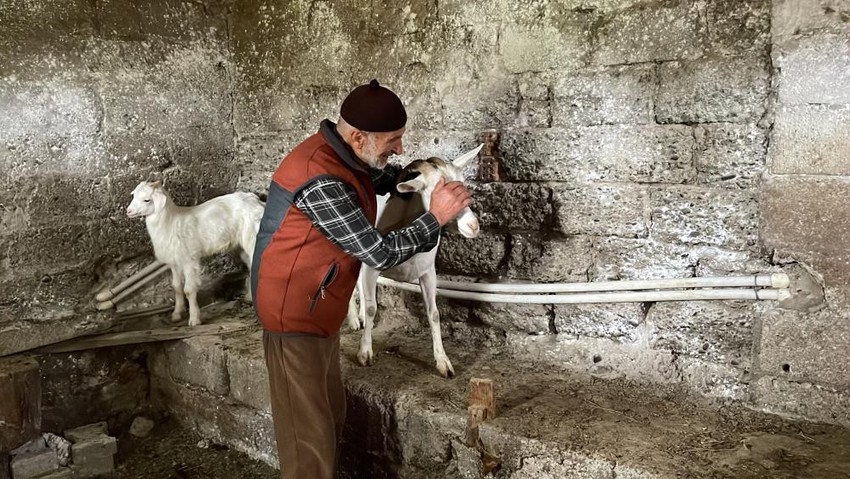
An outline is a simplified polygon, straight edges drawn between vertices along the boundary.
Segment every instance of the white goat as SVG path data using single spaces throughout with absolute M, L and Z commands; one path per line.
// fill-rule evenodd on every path
M 175 308 L 172 315 L 173 320 L 179 320 L 185 308 L 184 293 L 189 302 L 189 326 L 201 325 L 197 294 L 201 279 L 201 259 L 207 256 L 228 251 L 237 247 L 241 248 L 240 256 L 250 270 L 256 236 L 264 209 L 263 204 L 255 194 L 238 192 L 214 198 L 194 207 L 182 207 L 175 205 L 163 188 L 160 181 L 152 182 L 141 182 L 132 193 L 133 198 L 126 211 L 129 218 L 144 216 L 156 259 L 170 266 L 172 274 L 172 284 L 175 294 Z
M 364 366 L 371 365 L 373 361 L 372 338 L 372 328 L 377 309 L 376 297 L 377 277 L 382 274 L 398 281 L 419 282 L 431 331 L 434 357 L 437 369 L 443 377 L 454 377 L 454 369 L 444 350 L 441 337 L 440 318 L 436 303 L 436 278 L 435 263 L 439 242 L 437 247 L 428 252 L 417 254 L 405 262 L 383 272 L 364 265 L 361 270 L 357 288 L 360 293 L 360 318 L 356 316 L 353 296 L 349 307 L 348 324 L 353 329 L 359 329 L 362 321 L 364 329 L 357 358 L 359 363 Z M 476 156 L 483 145 L 462 155 L 450 163 L 438 158 L 414 161 L 405 168 L 401 175 L 402 179 L 418 175 L 397 185 L 397 190 L 402 193 L 417 193 L 407 197 L 393 196 L 384 202 L 379 197 L 378 229 L 383 233 L 403 227 L 428 210 L 432 193 L 440 177 L 445 177 L 446 181 L 463 181 L 463 169 Z M 477 216 L 467 207 L 457 217 L 458 230 L 465 238 L 476 238 L 480 232 Z

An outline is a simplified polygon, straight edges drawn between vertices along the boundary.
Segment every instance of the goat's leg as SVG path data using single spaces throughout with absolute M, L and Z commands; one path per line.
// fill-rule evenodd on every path
M 251 288 L 251 271 L 252 259 L 251 254 L 244 250 L 240 252 L 240 257 L 245 265 L 248 267 L 248 275 L 245 281 L 245 300 L 250 303 L 254 300 L 253 299 Z
M 176 266 L 171 266 L 172 280 L 172 286 L 174 290 L 174 297 L 175 307 L 172 314 L 172 321 L 178 321 L 185 310 L 185 304 L 183 290 L 183 284 L 184 282 L 182 269 Z
M 433 352 L 437 369 L 441 375 L 446 378 L 450 378 L 454 376 L 454 371 L 451 363 L 444 350 L 441 337 L 440 316 L 436 301 L 436 271 L 432 268 L 419 278 L 420 286 L 423 298 L 432 336 Z
M 201 268 L 199 263 L 195 262 L 189 264 L 184 267 L 185 278 L 184 291 L 189 303 L 189 326 L 196 326 L 201 324 L 200 311 L 197 300 L 197 296 L 201 281 Z
M 360 281 L 358 278 L 358 284 L 350 297 L 346 319 L 349 328 L 353 331 L 359 330 L 361 326 L 360 320 L 358 316 L 358 311 L 356 297 L 359 293 L 358 292 L 362 289 L 360 286 Z
M 372 331 L 377 308 L 376 296 L 377 280 L 379 272 L 371 268 L 365 267 L 361 273 L 361 280 L 359 285 L 361 302 L 360 311 L 364 329 L 361 339 L 359 351 L 357 355 L 358 361 L 362 366 L 370 366 L 373 362 L 372 335 Z

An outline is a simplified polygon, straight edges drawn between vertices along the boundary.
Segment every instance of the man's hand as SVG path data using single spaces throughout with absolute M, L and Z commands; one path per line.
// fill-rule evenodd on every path
M 462 182 L 456 181 L 446 183 L 445 178 L 441 177 L 434 189 L 431 196 L 429 211 L 433 214 L 441 226 L 443 226 L 452 220 L 465 208 L 469 206 L 470 202 L 470 193 L 467 191 Z

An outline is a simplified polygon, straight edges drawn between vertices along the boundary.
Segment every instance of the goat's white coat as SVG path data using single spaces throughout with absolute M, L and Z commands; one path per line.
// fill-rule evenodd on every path
M 174 204 L 159 182 L 141 182 L 133 191 L 133 199 L 127 209 L 128 217 L 144 216 L 156 259 L 170 266 L 172 274 L 172 284 L 175 294 L 175 308 L 171 318 L 178 320 L 185 309 L 183 297 L 187 296 L 189 303 L 189 325 L 201 325 L 197 295 L 201 279 L 201 267 L 200 260 L 204 257 L 238 248 L 241 248 L 240 256 L 250 270 L 256 236 L 264 209 L 263 204 L 255 194 L 239 192 L 217 197 L 193 207 L 181 207 Z
M 438 245 L 430 251 L 416 254 L 408 260 L 383 272 L 374 269 L 366 265 L 362 267 L 357 287 L 360 298 L 360 310 L 358 319 L 354 296 L 352 296 L 347 319 L 350 329 L 359 329 L 362 323 L 364 329 L 358 354 L 358 361 L 363 367 L 373 362 L 372 330 L 377 308 L 376 296 L 377 278 L 382 274 L 398 281 L 419 281 L 432 336 L 433 352 L 437 369 L 444 378 L 454 376 L 454 370 L 442 344 L 439 312 L 436 303 L 436 280 L 435 261 L 439 245 L 438 239 Z M 440 177 L 445 177 L 446 181 L 463 181 L 463 168 L 476 157 L 483 144 L 475 149 L 462 155 L 439 170 L 431 168 L 421 172 L 420 176 L 396 186 L 400 192 L 417 192 L 421 198 L 421 208 L 416 207 L 415 200 L 407 201 L 396 198 L 378 197 L 378 229 L 385 233 L 383 228 L 390 225 L 405 226 L 429 208 L 431 195 Z M 470 209 L 466 208 L 458 216 L 456 220 L 459 232 L 467 238 L 475 238 L 479 232 L 478 219 Z

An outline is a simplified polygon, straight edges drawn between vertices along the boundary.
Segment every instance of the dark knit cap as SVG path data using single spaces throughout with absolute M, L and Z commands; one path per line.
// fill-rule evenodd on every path
M 373 79 L 369 84 L 359 86 L 352 90 L 342 103 L 340 115 L 347 123 L 360 130 L 368 132 L 391 132 L 402 128 L 406 125 L 407 116 L 404 106 L 398 96 L 390 90 L 379 85 L 378 81 Z

